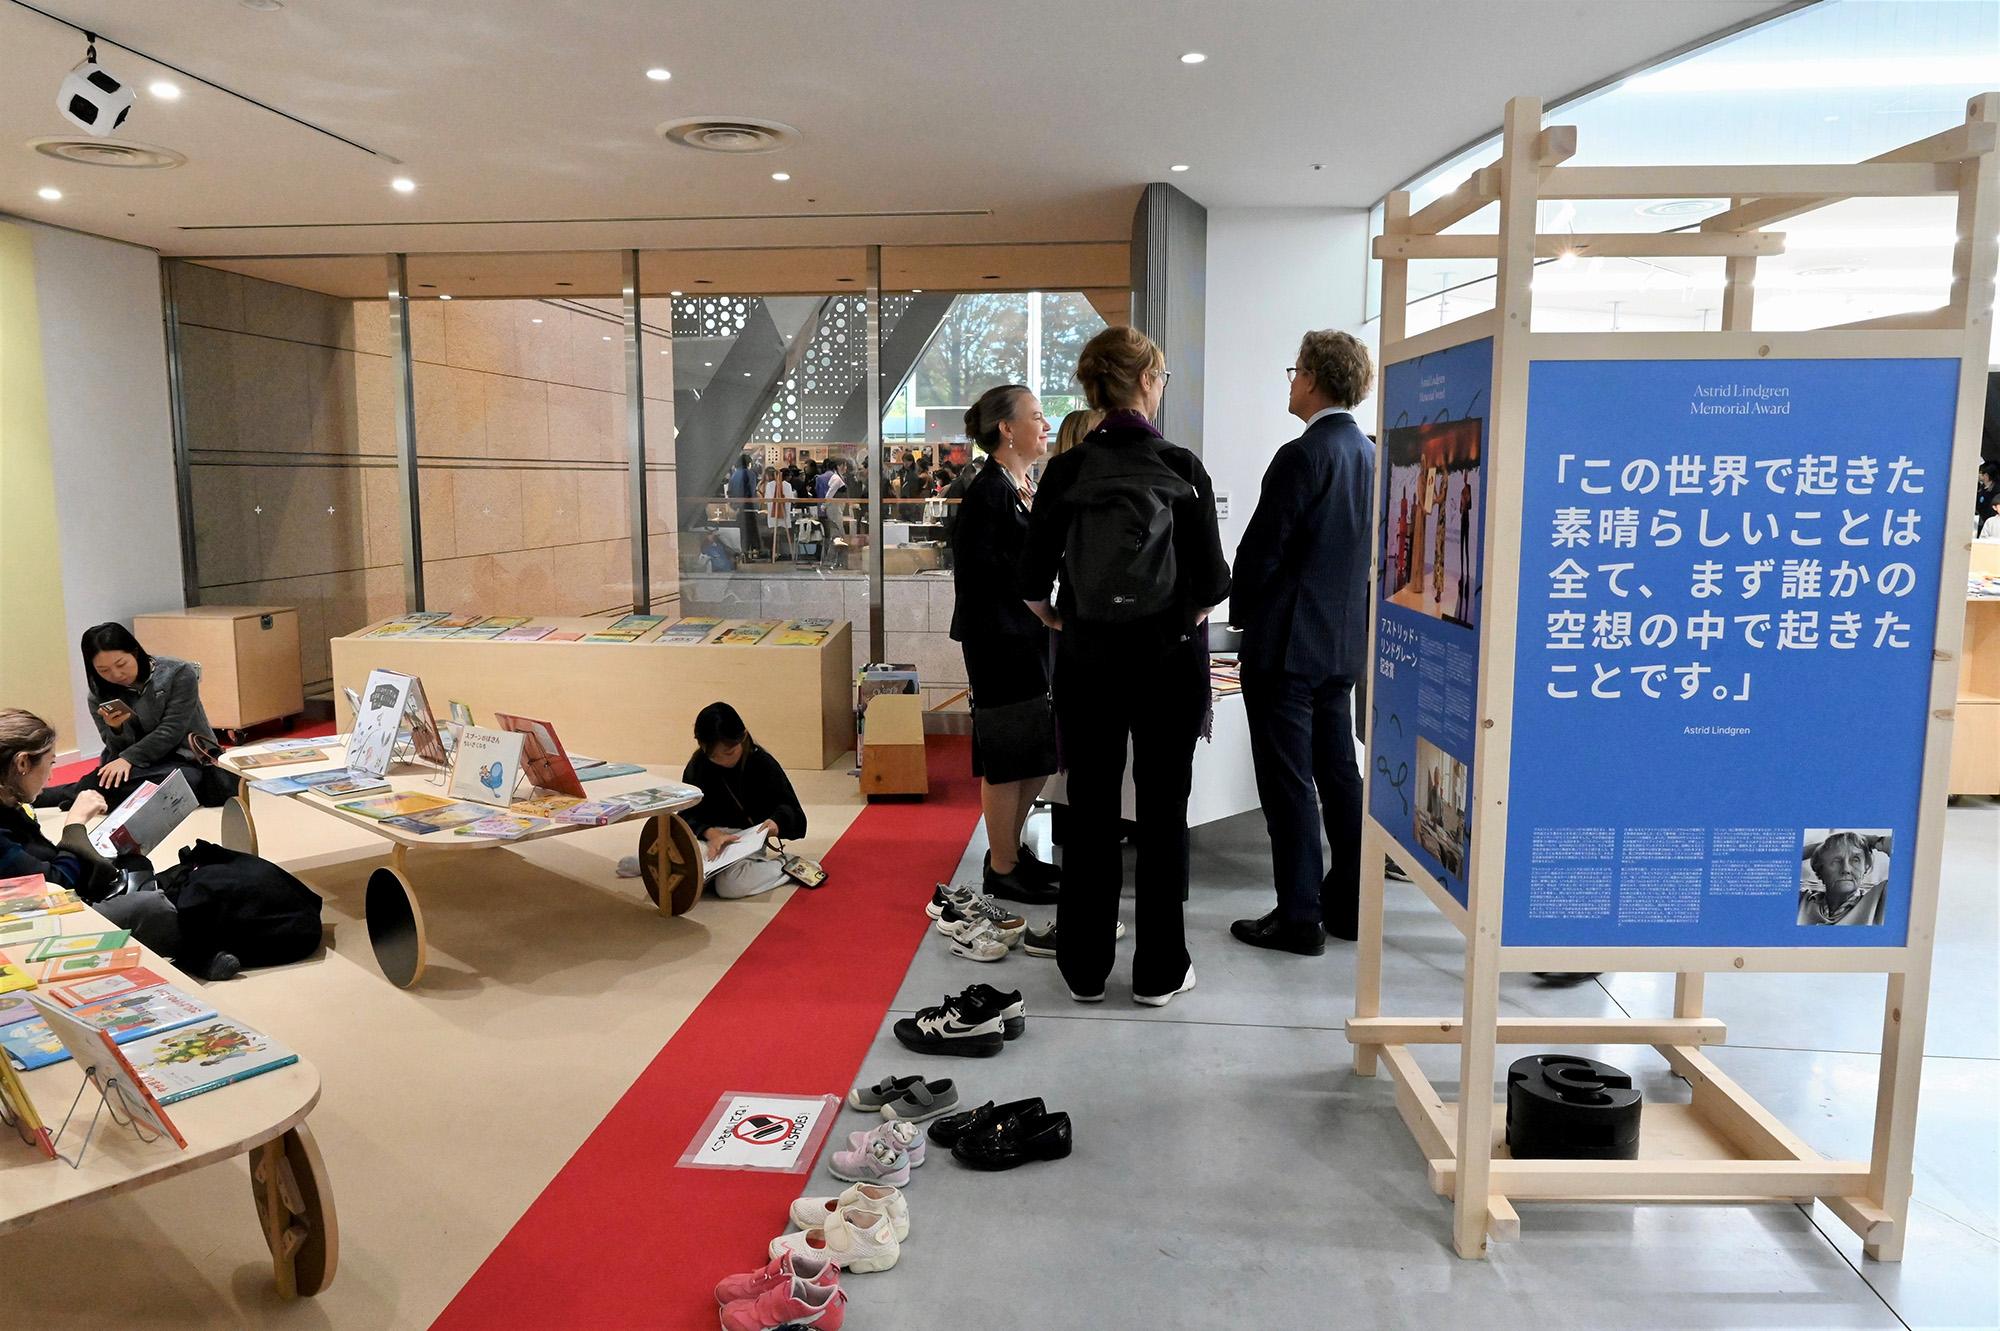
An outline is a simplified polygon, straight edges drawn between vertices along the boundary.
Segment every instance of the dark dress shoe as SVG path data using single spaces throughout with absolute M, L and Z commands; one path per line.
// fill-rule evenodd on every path
M 1041 1115 L 1044 1111 L 1044 1103 L 1039 1096 L 999 1105 L 989 1101 L 977 1108 L 937 1119 L 930 1126 L 927 1134 L 930 1141 L 944 1149 L 951 1149 L 964 1137 L 975 1135 L 1024 1115 Z
M 1232 936 L 1247 944 L 1265 949 L 1285 951 L 1301 955 L 1322 955 L 1325 949 L 1324 934 L 1318 921 L 1285 921 L 1274 912 L 1257 920 L 1238 920 L 1231 925 Z
M 1027 1113 L 1009 1119 L 985 1131 L 961 1137 L 953 1148 L 953 1157 L 970 1168 L 991 1171 L 1011 1169 L 1034 1161 L 1066 1158 L 1072 1152 L 1072 1132 L 1069 1114 L 1057 1113 Z
M 982 889 L 986 894 L 997 899 L 1037 905 L 1053 904 L 1059 899 L 1060 891 L 1056 886 L 1031 878 L 1018 864 L 1013 872 L 1006 874 L 996 873 L 992 867 L 989 853 L 984 862 Z
M 1040 859 L 1024 844 L 1018 849 L 1016 875 L 1053 887 L 1060 886 L 1062 872 L 1061 867 Z

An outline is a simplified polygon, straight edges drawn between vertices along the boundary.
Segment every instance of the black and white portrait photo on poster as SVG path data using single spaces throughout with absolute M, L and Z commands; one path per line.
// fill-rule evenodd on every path
M 1798 925 L 1874 926 L 1883 923 L 1885 901 L 1890 875 L 1891 833 L 1889 829 L 1821 828 L 1805 830 L 1802 843 Z
M 1417 779 L 1413 816 L 1417 842 L 1454 878 L 1463 880 L 1469 839 L 1469 773 L 1465 764 L 1419 735 L 1417 743 Z

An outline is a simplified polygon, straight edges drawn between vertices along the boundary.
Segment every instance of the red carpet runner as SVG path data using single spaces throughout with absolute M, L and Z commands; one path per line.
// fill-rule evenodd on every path
M 952 875 L 978 818 L 977 783 L 969 777 L 964 741 L 933 738 L 930 750 L 932 793 L 924 803 L 869 805 L 825 857 L 829 885 L 793 895 L 535 1201 L 433 1325 L 446 1331 L 486 1331 L 490 1328 L 696 1328 L 716 1325 L 713 1285 L 722 1277 L 763 1264 L 769 1238 L 787 1228 L 787 1203 L 801 1191 L 803 1176 L 677 1168 L 675 1162 L 719 1097 L 729 1091 L 845 1095 L 930 923 L 920 908 L 934 883 Z

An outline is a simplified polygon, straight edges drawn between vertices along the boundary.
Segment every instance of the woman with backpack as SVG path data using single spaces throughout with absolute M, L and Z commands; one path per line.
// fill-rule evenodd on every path
M 1108 413 L 1079 445 L 1049 462 L 1030 521 L 1021 570 L 1021 589 L 1035 615 L 1059 634 L 1053 693 L 1067 767 L 1071 824 L 1058 917 L 1057 961 L 1074 1000 L 1101 1002 L 1113 961 L 1123 866 L 1118 848 L 1121 793 L 1128 737 L 1132 746 L 1138 839 L 1133 997 L 1138 1003 L 1161 1007 L 1196 983 L 1181 916 L 1189 878 L 1187 812 L 1194 747 L 1208 714 L 1210 695 L 1205 623 L 1211 610 L 1229 595 L 1231 575 L 1221 547 L 1212 483 L 1197 455 L 1166 440 L 1153 425 L 1169 378 L 1160 349 L 1145 334 L 1123 326 L 1105 329 L 1085 347 L 1075 372 L 1090 405 Z M 1048 597 L 1059 575 L 1062 587 L 1052 608 Z

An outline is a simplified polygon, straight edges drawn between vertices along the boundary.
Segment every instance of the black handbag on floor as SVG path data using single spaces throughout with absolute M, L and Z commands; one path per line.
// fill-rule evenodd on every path
M 1052 775 L 1059 769 L 1052 698 L 1047 693 L 1024 701 L 990 707 L 973 706 L 974 740 L 985 780 L 993 785 Z

